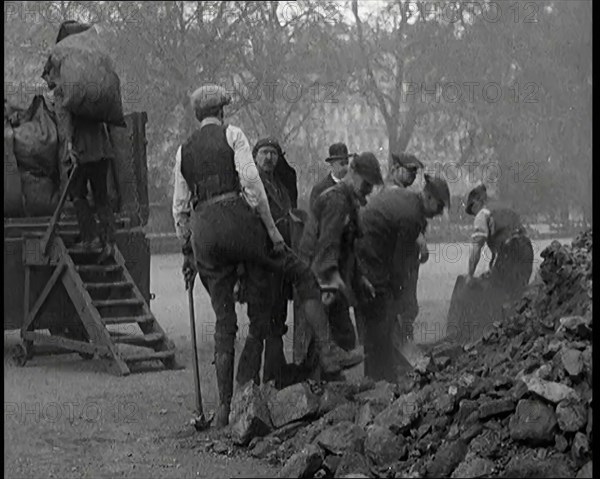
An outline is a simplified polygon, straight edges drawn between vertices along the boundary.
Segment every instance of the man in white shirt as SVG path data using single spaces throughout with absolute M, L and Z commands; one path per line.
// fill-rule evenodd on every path
M 241 263 L 253 263 L 274 271 L 282 271 L 296 286 L 307 320 L 319 338 L 320 361 L 323 368 L 333 372 L 354 366 L 362 361 L 363 357 L 355 351 L 345 352 L 335 345 L 329 337 L 327 317 L 321 301 L 316 281 L 307 264 L 303 263 L 286 247 L 283 239 L 272 218 L 267 197 L 246 137 L 238 127 L 223 124 L 223 109 L 232 99 L 223 88 L 215 85 L 205 85 L 192 93 L 192 105 L 200 126 L 178 150 L 175 167 L 175 188 L 173 200 L 173 214 L 177 234 L 181 241 L 184 258 L 183 271 L 187 287 L 191 287 L 197 271 L 204 286 L 209 294 L 216 317 L 215 338 L 215 362 L 220 402 L 216 418 L 216 427 L 227 426 L 233 389 L 234 345 L 237 328 L 234 289 L 237 279 L 237 266 Z M 259 334 L 253 330 L 254 318 L 250 318 L 250 335 Z M 248 377 L 255 377 L 254 371 L 248 371 Z M 242 351 L 241 361 L 245 361 L 245 352 Z M 261 366 L 258 361 L 256 373 Z

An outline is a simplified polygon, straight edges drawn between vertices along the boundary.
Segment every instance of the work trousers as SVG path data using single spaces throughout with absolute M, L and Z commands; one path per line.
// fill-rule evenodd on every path
M 356 346 L 356 337 L 355 330 L 350 317 L 349 303 L 344 295 L 338 294 L 334 302 L 329 306 L 327 311 L 331 330 L 332 338 L 338 346 L 347 351 L 353 350 Z
M 419 251 L 417 245 L 410 246 L 402 254 L 402 258 L 397 266 L 399 269 L 399 275 L 401 279 L 401 287 L 397 301 L 395 305 L 401 318 L 401 325 L 403 333 L 412 340 L 413 334 L 413 324 L 419 313 L 419 307 L 417 297 L 417 288 L 419 268 L 420 267 L 419 258 Z
M 91 241 L 98 235 L 104 244 L 115 242 L 115 225 L 114 216 L 109 203 L 107 177 L 109 162 L 108 158 L 93 162 L 80 163 L 73 177 L 69 191 L 73 201 L 83 241 Z M 92 210 L 87 199 L 88 193 L 88 182 L 91 187 L 94 203 L 100 226 L 99 235 L 97 231 Z
M 493 285 L 499 286 L 511 297 L 519 295 L 529 282 L 532 273 L 534 254 L 532 244 L 529 238 L 523 235 L 517 235 L 507 240 L 498 250 L 496 258 L 492 267 L 490 279 Z
M 301 261 L 290 250 L 276 257 L 270 254 L 272 246 L 266 230 L 260 218 L 240 196 L 207 206 L 200 205 L 191 216 L 192 244 L 200 278 L 209 293 L 216 317 L 215 336 L 215 353 L 233 354 L 235 338 L 237 331 L 237 317 L 235 311 L 234 287 L 237 280 L 237 268 L 240 263 L 248 264 L 252 284 L 264 292 L 259 285 L 268 278 L 261 279 L 261 271 L 281 272 L 286 279 L 294 283 L 302 300 L 313 298 L 318 289 L 315 280 L 307 265 Z M 248 314 L 251 319 L 250 334 L 258 339 L 264 339 L 268 335 L 270 314 L 269 301 L 264 295 L 252 293 L 248 299 Z
M 401 353 L 404 332 L 396 317 L 396 305 L 391 290 L 383 293 L 377 293 L 374 298 L 359 297 L 358 304 L 354 311 L 362 322 L 364 329 L 364 350 L 365 356 L 364 369 L 365 376 L 377 381 L 382 380 L 390 382 L 395 382 L 400 372 L 409 369 L 410 365 Z

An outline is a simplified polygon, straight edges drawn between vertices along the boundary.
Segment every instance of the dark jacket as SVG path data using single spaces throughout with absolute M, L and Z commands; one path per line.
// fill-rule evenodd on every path
M 360 229 L 358 219 L 359 204 L 358 199 L 352 189 L 344 183 L 339 183 L 326 190 L 316 199 L 303 235 L 300 246 L 300 254 L 302 258 L 311 264 L 312 269 L 320 283 L 328 283 L 337 270 L 349 288 L 356 276 L 354 256 L 354 242 L 360 235 Z
M 418 249 L 415 244 L 418 237 L 425 230 L 427 223 L 421 198 L 417 193 L 398 187 L 387 187 L 369 200 L 367 205 L 360 211 L 360 220 L 362 236 L 358 241 L 356 247 L 356 252 L 361 269 L 376 289 L 381 290 L 391 289 L 397 291 L 411 261 L 418 260 Z
M 333 179 L 330 172 L 329 174 L 315 185 L 312 190 L 309 199 L 309 207 L 311 211 L 314 206 L 315 201 L 319 196 L 322 192 L 337 184 Z

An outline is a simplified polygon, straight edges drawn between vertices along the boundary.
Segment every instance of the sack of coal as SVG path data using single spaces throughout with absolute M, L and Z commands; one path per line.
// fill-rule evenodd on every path
M 14 141 L 14 131 L 5 115 L 4 128 L 4 160 L 5 164 L 4 173 L 4 217 L 19 217 L 23 216 L 23 207 L 21 185 L 17 162 L 13 149 Z
M 21 170 L 21 185 L 23 196 L 23 203 L 26 216 L 30 217 L 51 216 L 56 208 L 58 204 L 60 193 L 57 185 L 51 178 L 44 176 L 37 176 L 28 171 Z
M 58 42 L 52 49 L 45 74 L 49 83 L 55 85 L 55 97 L 65 109 L 73 114 L 93 121 L 104 122 L 118 126 L 125 126 L 122 105 L 120 82 L 113 63 L 94 26 L 82 32 L 70 35 Z
M 36 95 L 30 106 L 24 114 L 18 126 L 13 128 L 14 140 L 13 146 L 17 164 L 20 169 L 30 172 L 37 176 L 56 177 L 58 173 L 58 151 L 59 145 L 58 132 L 54 117 L 42 95 Z

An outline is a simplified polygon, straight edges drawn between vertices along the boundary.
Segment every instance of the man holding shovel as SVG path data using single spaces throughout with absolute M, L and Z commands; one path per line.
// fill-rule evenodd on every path
M 175 163 L 175 188 L 173 200 L 173 215 L 178 236 L 182 241 L 184 260 L 183 274 L 190 288 L 197 271 L 203 284 L 209 294 L 216 317 L 215 338 L 215 363 L 219 393 L 219 405 L 216 417 L 216 427 L 228 425 L 233 386 L 234 346 L 237 329 L 234 290 L 237 279 L 237 268 L 240 263 L 253 263 L 274 271 L 281 271 L 294 283 L 301 298 L 306 320 L 319 336 L 320 364 L 327 370 L 336 372 L 360 363 L 363 357 L 356 352 L 345 352 L 335 345 L 324 332 L 328 327 L 327 319 L 318 294 L 313 293 L 315 280 L 307 265 L 301 262 L 287 247 L 272 218 L 266 193 L 255 164 L 247 138 L 238 127 L 223 124 L 224 106 L 231 102 L 231 98 L 224 88 L 214 85 L 205 85 L 194 92 L 191 99 L 199 127 L 178 150 Z M 258 370 L 248 370 L 248 377 L 255 378 Z

